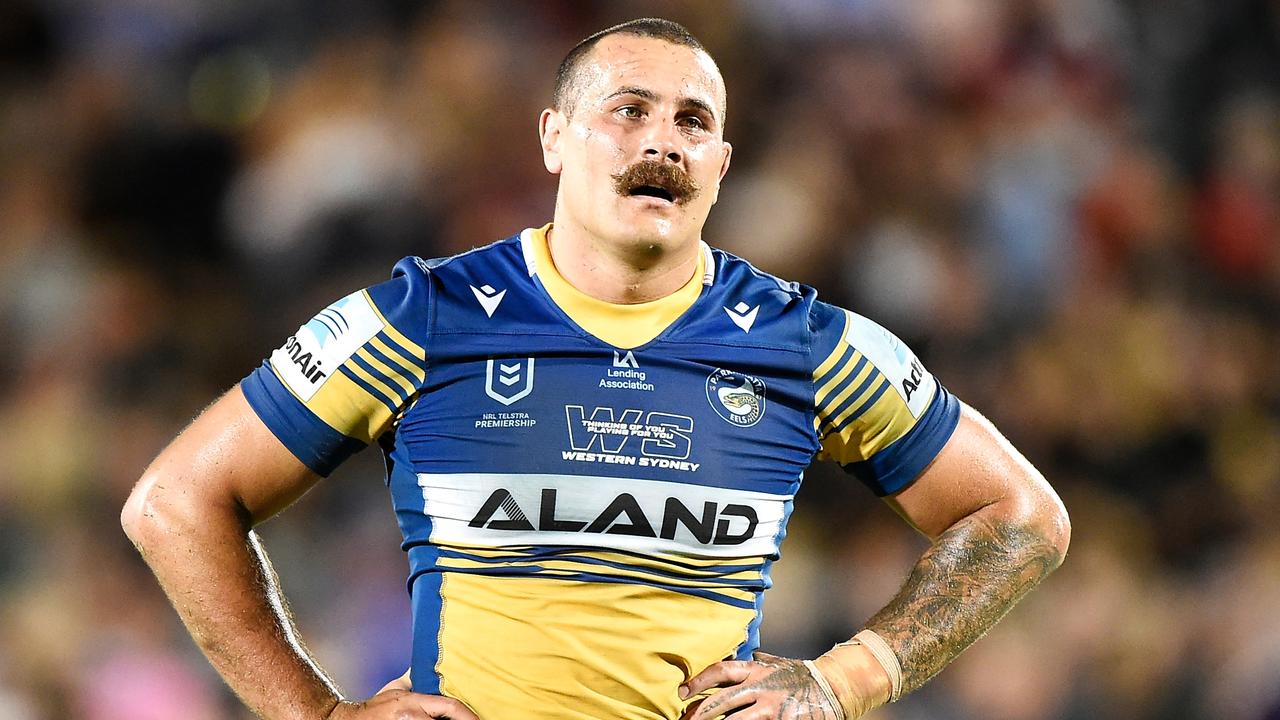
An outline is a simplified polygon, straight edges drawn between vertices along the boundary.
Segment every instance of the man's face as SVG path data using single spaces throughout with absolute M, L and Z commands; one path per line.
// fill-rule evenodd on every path
M 706 53 L 656 39 L 620 34 L 601 39 L 579 66 L 577 83 L 563 112 L 544 110 L 540 126 L 546 168 L 560 176 L 558 215 L 599 239 L 631 249 L 669 249 L 698 239 L 729 163 L 731 148 L 723 139 L 724 86 L 718 71 Z

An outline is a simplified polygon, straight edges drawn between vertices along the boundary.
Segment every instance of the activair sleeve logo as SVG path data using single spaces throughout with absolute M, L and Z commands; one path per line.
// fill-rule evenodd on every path
M 363 291 L 358 291 L 336 302 L 323 310 L 302 327 L 271 355 L 270 362 L 277 374 L 293 393 L 305 402 L 310 400 L 328 378 L 362 346 L 384 328 L 383 323 Z
M 719 416 L 731 423 L 740 427 L 751 427 L 760 421 L 766 411 L 765 384 L 759 378 L 722 369 L 717 369 L 706 380 L 706 392 L 708 401 Z

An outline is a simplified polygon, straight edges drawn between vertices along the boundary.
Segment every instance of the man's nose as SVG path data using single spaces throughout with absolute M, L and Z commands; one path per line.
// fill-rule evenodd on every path
M 660 128 L 655 128 L 643 144 L 643 159 L 647 161 L 660 162 L 668 162 L 676 164 L 681 164 L 683 157 L 681 151 L 674 138 L 675 128 L 665 126 Z

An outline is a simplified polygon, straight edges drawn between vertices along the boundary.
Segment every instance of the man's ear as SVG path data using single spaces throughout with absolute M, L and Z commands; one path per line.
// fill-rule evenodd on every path
M 729 169 L 732 152 L 732 145 L 727 142 L 723 142 L 724 150 L 724 155 L 718 178 L 714 190 L 712 204 L 718 201 L 718 196 L 721 182 Z
M 561 156 L 561 141 L 563 132 L 567 124 L 567 117 L 558 110 L 547 108 L 542 111 L 539 121 L 539 133 L 543 153 L 544 165 L 551 174 L 559 174 L 563 166 Z

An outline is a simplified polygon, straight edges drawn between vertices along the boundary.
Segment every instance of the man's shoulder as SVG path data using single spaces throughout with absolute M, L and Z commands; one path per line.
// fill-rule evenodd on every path
M 495 268 L 509 269 L 514 263 L 523 265 L 523 254 L 520 242 L 520 235 L 517 234 L 449 256 L 426 258 L 415 256 L 408 258 L 423 274 L 448 274 L 457 272 L 468 273 L 481 268 Z
M 715 283 L 723 288 L 742 289 L 749 289 L 760 292 L 777 293 L 797 299 L 813 294 L 813 290 L 797 282 L 784 279 L 755 267 L 750 261 L 719 248 L 711 247 L 710 251 L 715 265 L 711 270 L 714 274 Z
M 787 280 L 757 268 L 747 260 L 724 250 L 712 248 L 710 254 L 713 265 L 707 269 L 711 280 L 710 285 L 718 304 L 723 304 L 731 317 L 741 327 L 757 309 L 762 316 L 766 313 L 790 319 L 803 327 L 816 301 L 816 290 L 798 282 Z M 743 322 L 736 321 L 739 317 Z
M 809 316 L 814 296 L 814 290 L 799 283 L 785 280 L 755 267 L 750 262 L 727 251 L 707 247 L 703 293 L 682 325 L 678 338 L 683 341 L 736 347 L 748 351 L 780 352 L 787 355 L 806 355 L 809 347 Z

